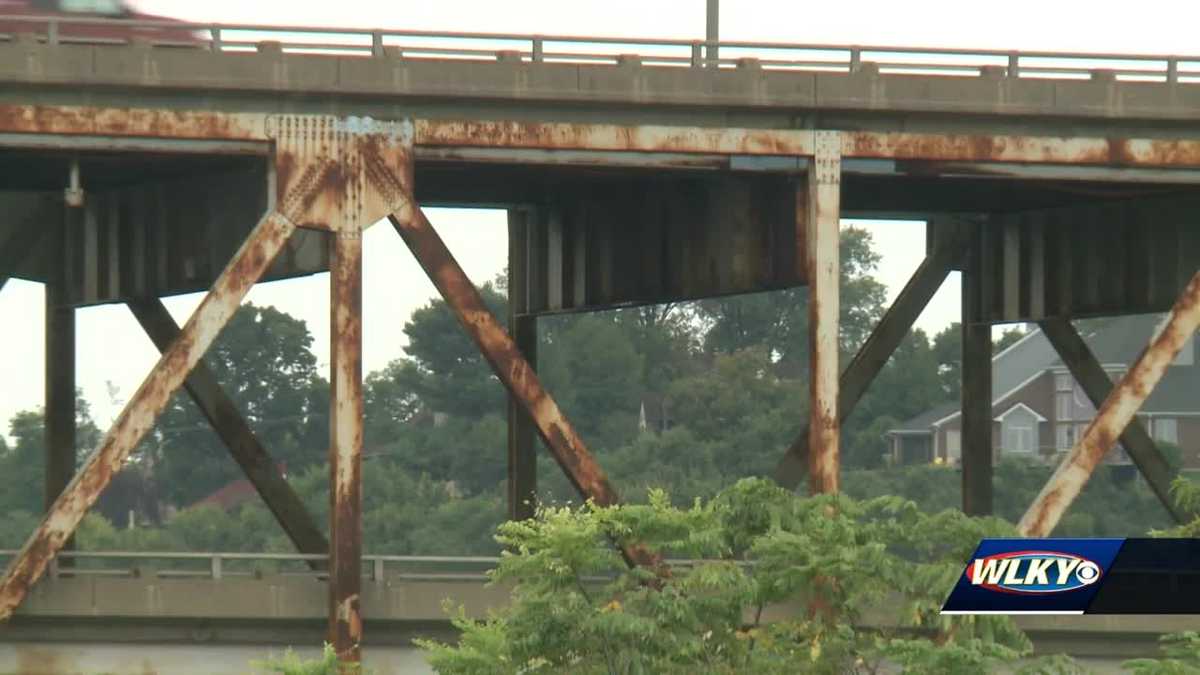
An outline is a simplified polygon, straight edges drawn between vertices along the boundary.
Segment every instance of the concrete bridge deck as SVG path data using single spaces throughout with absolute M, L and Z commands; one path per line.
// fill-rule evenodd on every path
M 186 24 L 199 38 L 186 46 L 70 38 L 70 28 L 94 20 L 25 20 L 30 33 L 0 36 L 0 80 L 10 85 L 0 96 L 0 103 L 63 105 L 128 106 L 135 91 L 137 106 L 371 116 L 388 120 L 400 117 L 538 119 L 587 122 L 793 128 L 985 130 L 990 133 L 1056 133 L 1064 136 L 1095 135 L 1086 129 L 1104 129 L 1100 136 L 1195 137 L 1200 133 L 1192 123 L 1200 109 L 1200 56 L 1094 54 L 727 42 L 709 45 L 698 41 L 586 37 Z M 142 23 L 120 22 L 127 30 Z

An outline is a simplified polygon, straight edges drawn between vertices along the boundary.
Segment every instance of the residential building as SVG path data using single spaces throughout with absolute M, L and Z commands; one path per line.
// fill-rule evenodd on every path
M 1076 443 L 1096 411 L 1044 335 L 1036 329 L 992 358 L 992 403 L 994 456 L 1026 458 L 1038 461 L 1053 461 Z M 1200 467 L 1200 369 L 1197 365 L 1194 336 L 1187 343 L 1137 415 L 1155 440 L 1180 447 L 1183 467 Z M 894 463 L 959 463 L 962 451 L 960 403 L 951 402 L 923 412 L 886 433 Z M 1134 315 L 1093 322 L 1099 326 L 1083 336 L 1090 349 L 1114 381 L 1123 375 L 1161 327 L 1164 315 Z M 1106 463 L 1128 464 L 1130 460 L 1118 443 L 1105 458 Z

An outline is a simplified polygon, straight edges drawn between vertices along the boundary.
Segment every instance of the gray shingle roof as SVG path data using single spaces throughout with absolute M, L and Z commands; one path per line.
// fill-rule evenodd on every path
M 957 411 L 959 407 L 958 401 L 950 401 L 934 407 L 902 423 L 889 431 L 894 432 L 929 432 L 933 423 L 940 419 Z
M 1048 369 L 1065 367 L 1043 334 L 1036 329 L 993 358 L 992 394 L 994 403 L 1036 375 Z M 1115 317 L 1098 324 L 1084 338 L 1101 364 L 1119 364 L 1127 366 L 1133 362 L 1149 342 L 1164 314 L 1146 314 Z M 1200 412 L 1200 367 L 1171 367 L 1142 407 L 1142 412 Z M 958 412 L 958 402 L 949 402 L 934 407 L 900 424 L 891 431 L 908 432 L 929 430 L 933 423 Z M 1194 339 L 1185 348 L 1196 349 Z

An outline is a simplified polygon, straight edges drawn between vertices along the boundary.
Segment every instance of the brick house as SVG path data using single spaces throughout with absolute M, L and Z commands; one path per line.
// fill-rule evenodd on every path
M 1034 330 L 992 358 L 992 383 L 993 444 L 995 458 L 1020 457 L 1050 462 L 1072 447 L 1096 412 L 1044 335 Z M 1184 467 L 1200 468 L 1200 367 L 1197 363 L 1193 335 L 1137 415 L 1155 440 L 1180 447 Z M 931 462 L 957 464 L 961 457 L 961 414 L 958 402 L 950 402 L 924 412 L 887 432 L 888 448 L 894 463 L 907 464 Z M 1146 346 L 1163 320 L 1163 314 L 1114 317 L 1084 337 L 1091 351 L 1114 380 L 1121 376 Z M 1119 444 L 1105 458 L 1106 463 L 1126 464 L 1130 461 Z

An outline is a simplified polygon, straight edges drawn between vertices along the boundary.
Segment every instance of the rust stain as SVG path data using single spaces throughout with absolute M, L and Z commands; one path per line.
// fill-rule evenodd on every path
M 806 155 L 811 153 L 812 132 L 791 130 L 710 129 L 685 127 L 631 126 L 513 121 L 437 121 L 419 120 L 416 126 L 416 144 L 429 146 L 503 147 L 549 149 L 613 150 L 657 152 Z
M 1200 166 L 1200 142 L 1180 139 L 1172 140 L 1082 137 L 1046 137 L 989 135 L 845 132 L 843 144 L 845 156 L 906 160 L 974 161 L 1017 162 L 1125 166 Z
M 354 663 L 359 660 L 362 631 L 359 602 L 361 578 L 362 524 L 361 461 L 363 433 L 363 397 L 361 373 L 361 289 L 362 240 L 359 226 L 343 224 L 343 229 L 333 234 L 331 273 L 331 309 L 332 323 L 330 463 L 333 505 L 330 524 L 333 554 L 330 581 L 331 604 L 330 631 L 333 645 L 343 663 Z
M 122 108 L 71 106 L 0 105 L 0 131 L 14 133 L 85 134 L 193 139 L 265 140 L 262 125 L 263 116 L 257 114 L 223 113 L 208 111 L 184 111 L 153 108 Z
M 410 146 L 392 134 L 395 129 L 378 132 L 362 132 L 360 127 L 369 123 L 318 116 L 288 116 L 271 117 L 269 128 L 276 137 L 277 202 L 281 211 L 300 227 L 338 231 L 349 226 L 365 227 L 398 208 L 408 180 L 402 169 L 409 164 Z
M 814 131 L 735 129 L 547 123 L 512 121 L 440 121 L 422 120 L 417 123 L 416 144 L 424 146 L 467 147 L 493 147 L 767 155 L 814 155 Z M 1120 139 L 1085 137 L 1046 137 L 1003 135 L 933 134 L 897 132 L 842 132 L 842 151 L 845 156 L 905 160 L 977 161 L 1088 164 L 1124 166 L 1200 166 L 1200 142 L 1192 140 Z

